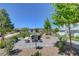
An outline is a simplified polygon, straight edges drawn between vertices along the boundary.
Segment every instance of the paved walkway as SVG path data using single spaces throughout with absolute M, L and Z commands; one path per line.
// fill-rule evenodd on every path
M 52 37 L 54 38 L 46 39 L 42 39 L 43 42 L 37 42 L 37 46 L 46 47 L 53 47 L 54 45 L 58 40 L 56 37 Z M 18 42 L 15 44 L 13 49 L 18 49 L 31 48 L 35 48 L 35 46 L 36 46 L 34 42 L 27 43 L 26 44 L 24 39 L 23 38 L 22 40 Z M 31 39 L 30 40 L 31 42 Z
M 79 41 L 72 41 L 72 47 L 77 48 L 75 49 L 79 49 Z M 70 41 L 68 39 L 67 43 L 68 45 Z
M 35 47 L 35 43 L 33 43 L 30 38 L 28 39 L 32 42 L 29 43 L 25 43 L 25 39 L 23 39 L 15 44 L 13 50 L 18 50 L 16 49 L 21 50 L 19 52 L 14 55 L 23 56 L 30 56 L 34 54 L 35 52 L 40 51 L 43 57 L 44 56 L 57 56 L 58 55 L 58 51 L 59 51 L 57 47 L 54 47 L 54 45 L 58 40 L 58 38 L 56 37 L 50 37 L 50 39 L 48 39 L 42 38 L 42 41 L 44 42 L 39 42 L 38 41 L 37 46 L 40 46 L 44 48 L 37 50 L 39 49 L 35 49 L 36 45 Z
M 9 34 L 5 36 L 4 37 L 4 38 L 8 38 L 18 35 L 20 33 L 12 33 L 14 34 Z M 1 40 L 1 36 L 0 38 Z

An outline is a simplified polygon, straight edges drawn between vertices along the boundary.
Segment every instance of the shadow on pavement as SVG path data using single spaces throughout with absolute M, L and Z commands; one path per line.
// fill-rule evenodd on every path
M 60 41 L 56 42 L 55 46 L 59 48 L 59 50 L 58 54 L 70 56 L 70 47 L 69 42 L 64 42 L 63 46 L 64 45 L 65 46 L 61 48 L 60 46 L 60 48 L 58 47 L 59 43 L 59 42 Z M 72 43 L 72 45 L 71 52 L 72 50 L 71 54 L 74 56 L 79 56 L 79 47 L 78 49 L 79 45 L 78 44 Z
M 17 49 L 11 51 L 11 55 L 16 55 L 22 51 L 23 50 Z

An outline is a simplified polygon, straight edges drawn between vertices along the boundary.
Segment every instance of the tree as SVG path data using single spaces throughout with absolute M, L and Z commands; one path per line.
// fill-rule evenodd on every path
M 44 29 L 47 35 L 51 30 L 51 24 L 48 18 L 45 20 Z
M 6 10 L 5 9 L 1 9 L 0 12 L 0 31 L 3 41 L 4 39 L 4 35 L 7 31 L 8 32 L 12 31 L 14 27 L 10 20 L 9 16 Z
M 39 32 L 39 29 L 37 28 L 33 29 L 36 31 L 34 32 Z
M 29 30 L 29 28 L 21 28 L 21 31 L 26 32 L 30 31 Z
M 59 31 L 58 27 L 57 29 L 56 27 L 54 30 L 53 28 L 53 33 L 55 33 Z
M 64 26 L 68 27 L 69 36 L 70 44 L 70 53 L 71 51 L 72 46 L 71 37 L 71 25 L 77 24 L 78 21 L 79 23 L 79 4 L 69 3 L 71 4 L 65 3 L 66 4 L 62 3 L 63 4 L 59 3 L 57 4 L 53 4 L 53 6 L 54 6 L 56 10 L 52 17 L 53 17 L 53 18 L 55 22 L 53 23 L 59 27 L 62 26 L 66 25 Z
M 30 28 L 21 28 L 20 30 L 20 34 L 24 39 L 26 36 L 30 36 L 29 29 Z

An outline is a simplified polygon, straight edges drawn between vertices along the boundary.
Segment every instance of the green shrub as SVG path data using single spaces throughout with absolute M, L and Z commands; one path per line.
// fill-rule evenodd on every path
M 19 40 L 17 36 L 13 36 L 15 37 L 12 37 L 12 41 L 15 43 L 19 41 Z
M 7 39 L 6 44 L 6 46 L 7 54 L 10 55 L 12 54 L 12 50 L 14 46 L 14 45 L 18 40 L 19 39 L 15 36 L 9 39 Z
M 41 56 L 42 54 L 38 51 L 34 54 L 30 56 Z
M 63 37 L 59 37 L 59 41 L 57 42 L 55 46 L 59 48 L 59 53 L 63 53 L 65 50 L 66 45 L 65 44 L 65 38 Z
M 24 38 L 27 36 L 30 36 L 30 33 L 26 32 L 23 32 L 19 35 Z
M 75 39 L 79 39 L 79 36 L 76 36 Z
M 72 36 L 72 38 L 71 36 L 72 40 L 77 41 L 79 41 L 79 36 Z
M 4 48 L 6 43 L 5 41 L 1 39 L 0 42 L 0 48 Z
M 6 46 L 7 54 L 10 55 L 12 50 L 14 46 L 14 42 L 12 40 L 8 39 L 6 43 Z

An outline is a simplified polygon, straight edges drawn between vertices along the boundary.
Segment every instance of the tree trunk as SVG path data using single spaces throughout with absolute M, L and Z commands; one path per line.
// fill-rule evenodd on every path
M 71 28 L 69 23 L 68 30 L 69 30 L 69 34 L 70 46 L 69 45 L 70 54 L 71 56 L 72 50 L 72 46 L 71 35 Z
M 4 40 L 4 36 L 2 32 L 1 34 L 2 40 Z
M 2 40 L 4 40 L 4 35 L 2 30 L 1 33 Z M 0 26 L 1 24 L 1 28 L 3 31 L 3 27 L 4 27 L 1 23 Z

